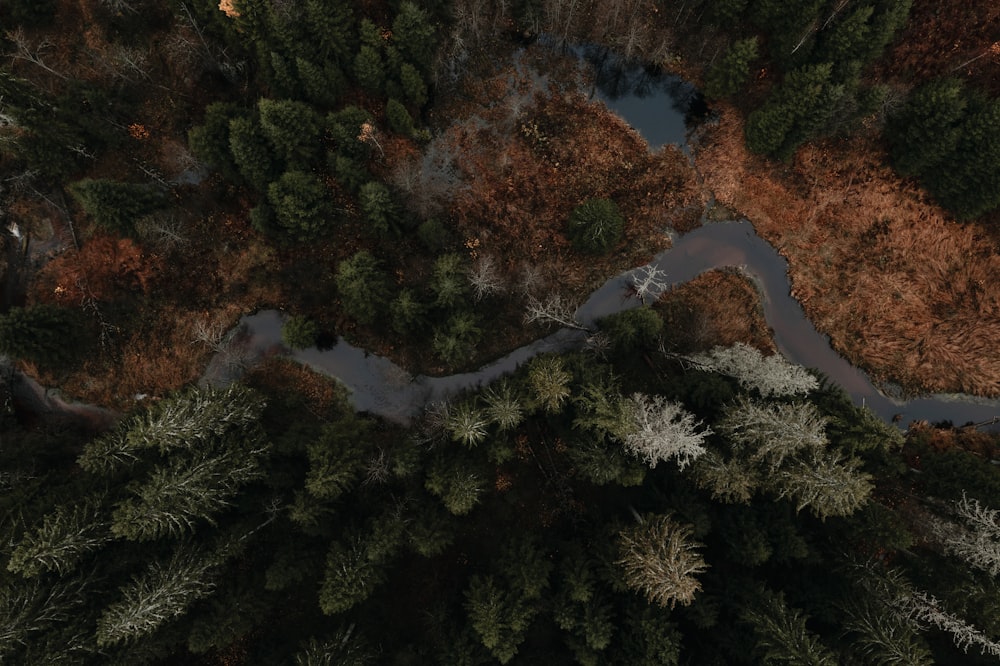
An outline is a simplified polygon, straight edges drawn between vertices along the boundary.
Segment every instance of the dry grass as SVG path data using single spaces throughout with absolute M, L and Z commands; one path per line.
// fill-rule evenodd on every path
M 748 278 L 733 272 L 716 270 L 705 273 L 665 294 L 655 306 L 664 318 L 668 343 L 679 352 L 702 350 L 715 346 L 730 346 L 738 342 L 745 343 L 769 353 L 775 351 L 771 330 L 764 317 L 759 293 Z
M 976 224 L 960 224 L 930 202 L 909 182 L 894 175 L 879 148 L 861 139 L 851 142 L 806 146 L 797 153 L 791 165 L 777 165 L 748 154 L 743 145 L 742 123 L 734 109 L 722 109 L 721 122 L 704 136 L 695 158 L 707 185 L 722 202 L 750 218 L 760 235 L 770 241 L 789 261 L 793 293 L 820 330 L 830 335 L 834 346 L 853 362 L 869 370 L 877 379 L 897 381 L 910 388 L 937 391 L 959 391 L 990 396 L 1000 394 L 1000 287 L 994 277 L 1000 273 L 1000 255 L 986 232 Z

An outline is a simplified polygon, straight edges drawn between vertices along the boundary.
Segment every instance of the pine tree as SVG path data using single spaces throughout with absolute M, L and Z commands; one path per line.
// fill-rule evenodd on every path
M 871 476 L 860 470 L 861 462 L 856 458 L 847 458 L 837 449 L 809 449 L 806 454 L 778 470 L 772 484 L 772 489 L 779 498 L 789 497 L 795 504 L 797 512 L 808 507 L 812 513 L 821 519 L 831 516 L 850 516 L 867 501 L 872 489 Z
M 105 179 L 93 179 L 87 178 L 71 184 L 68 189 L 84 210 L 97 224 L 106 229 L 124 235 L 132 233 L 137 219 L 164 206 L 166 202 L 163 196 L 148 186 L 135 183 L 128 183 Z
M 411 63 L 423 72 L 427 73 L 431 71 L 435 55 L 436 43 L 435 29 L 427 13 L 416 4 L 408 0 L 404 0 L 400 5 L 392 26 L 393 43 L 399 50 L 406 61 Z
M 264 134 L 270 141 L 276 153 L 290 165 L 307 164 L 317 156 L 319 147 L 320 129 L 320 119 L 310 106 L 304 103 L 290 100 L 261 99 L 258 103 L 260 125 Z
M 449 308 L 457 306 L 465 300 L 469 293 L 469 284 L 467 278 L 467 272 L 466 259 L 461 255 L 454 252 L 440 256 L 435 260 L 430 281 L 430 287 L 435 295 L 435 303 L 438 307 Z
M 151 633 L 169 621 L 183 614 L 195 602 L 211 594 L 216 585 L 215 578 L 219 558 L 204 553 L 194 546 L 182 545 L 166 563 L 153 562 L 144 573 L 133 578 L 133 582 L 119 589 L 121 599 L 104 610 L 97 624 L 97 642 L 99 646 L 106 647 L 133 640 Z
M 797 609 L 788 607 L 782 594 L 765 591 L 756 598 L 753 607 L 744 608 L 743 619 L 753 626 L 757 639 L 756 649 L 761 653 L 765 663 L 783 663 L 798 666 L 834 666 L 838 663 L 835 657 L 806 626 L 806 617 Z
M 282 326 L 281 334 L 283 343 L 291 349 L 305 349 L 314 346 L 320 331 L 317 323 L 313 320 L 307 317 L 299 315 L 289 318 Z
M 229 142 L 233 160 L 243 177 L 258 190 L 264 190 L 271 181 L 281 172 L 272 147 L 256 119 L 238 117 L 231 120 L 229 126 Z
M 55 572 L 64 577 L 76 568 L 84 556 L 100 548 L 111 539 L 109 525 L 101 505 L 101 498 L 89 498 L 70 506 L 60 506 L 44 517 L 41 525 L 26 534 L 12 551 L 7 566 L 8 570 L 29 577 L 36 577 L 45 572 Z
M 525 640 L 525 634 L 537 612 L 536 608 L 515 592 L 504 588 L 494 577 L 474 575 L 465 594 L 466 598 L 466 607 L 470 622 L 483 644 L 500 663 L 505 664 L 509 662 L 517 655 L 519 646 Z
M 524 420 L 524 413 L 523 400 L 514 387 L 508 380 L 502 379 L 493 383 L 484 391 L 482 396 L 486 406 L 486 415 L 495 426 L 501 431 L 509 431 L 517 427 Z
M 571 213 L 568 223 L 568 234 L 575 247 L 582 252 L 593 254 L 602 254 L 609 251 L 620 242 L 624 228 L 624 220 L 616 204 L 608 199 L 591 199 L 576 207 Z
M 370 181 L 361 186 L 359 194 L 359 201 L 365 218 L 373 231 L 380 236 L 384 236 L 394 229 L 398 220 L 400 211 L 388 187 L 382 183 L 375 181 Z
M 301 242 L 312 240 L 327 232 L 331 226 L 333 210 L 328 191 L 324 183 L 313 174 L 301 171 L 288 171 L 267 187 L 268 199 L 275 212 L 275 220 L 284 239 Z
M 426 470 L 425 487 L 432 494 L 439 497 L 449 512 L 455 515 L 466 515 L 479 503 L 486 488 L 486 480 L 480 471 L 468 459 L 458 456 L 453 451 L 438 454 L 432 458 Z
M 343 2 L 330 3 L 323 0 L 305 0 L 304 6 L 306 23 L 305 27 L 310 36 L 310 47 L 314 50 L 317 61 L 331 61 L 341 67 L 347 66 L 357 49 L 357 35 L 356 28 L 357 22 L 351 3 Z
M 528 364 L 528 383 L 533 395 L 533 402 L 547 413 L 553 413 L 561 410 L 571 393 L 569 384 L 572 378 L 570 372 L 565 369 L 562 357 L 555 355 L 543 355 L 535 358 Z
M 421 302 L 412 289 L 403 288 L 395 299 L 390 305 L 390 315 L 393 329 L 398 333 L 405 336 L 412 335 L 420 331 L 426 324 L 426 316 L 427 306 Z
M 700 553 L 695 550 L 702 545 L 691 540 L 692 526 L 676 522 L 670 515 L 648 516 L 640 524 L 620 531 L 618 537 L 620 559 L 616 562 L 623 570 L 625 581 L 629 588 L 641 592 L 649 602 L 672 609 L 676 603 L 687 606 L 692 603 L 701 586 L 696 576 L 708 568 Z
M 359 479 L 367 464 L 366 455 L 370 447 L 365 446 L 368 432 L 365 422 L 358 419 L 343 419 L 336 427 L 330 426 L 324 427 L 317 439 L 307 445 L 307 456 L 309 463 L 309 470 L 306 475 L 305 488 L 310 495 L 321 500 L 333 500 L 350 490 Z
M 355 78 L 366 91 L 377 94 L 382 93 L 385 82 L 385 65 L 379 51 L 369 45 L 362 45 L 354 60 L 353 69 Z
M 758 42 L 756 37 L 751 37 L 733 43 L 722 58 L 710 68 L 706 76 L 705 95 L 710 98 L 723 98 L 730 97 L 740 92 L 749 81 L 750 77 L 750 65 L 758 56 Z
M 408 138 L 413 137 L 415 133 L 414 121 L 403 104 L 394 98 L 388 101 L 386 108 L 386 116 L 390 129 L 394 132 Z
M 236 180 L 241 176 L 233 157 L 230 142 L 230 119 L 244 114 L 238 105 L 222 102 L 215 102 L 206 106 L 202 124 L 191 129 L 188 134 L 188 145 L 193 154 L 204 163 L 219 170 L 227 179 Z
M 955 150 L 961 137 L 961 124 L 965 116 L 967 103 L 963 83 L 957 79 L 938 79 L 925 84 L 913 92 L 899 113 L 892 117 L 886 128 L 886 137 L 889 142 L 894 166 L 901 175 L 918 175 L 929 172 L 947 159 Z
M 360 322 L 368 324 L 373 323 L 383 310 L 390 297 L 390 284 L 379 263 L 369 252 L 363 250 L 338 264 L 336 282 L 341 301 L 346 312 Z
M 13 307 L 4 315 L 0 315 L 0 353 L 15 358 L 24 359 L 48 367 L 56 368 L 73 360 L 80 354 L 81 326 L 78 315 L 72 311 L 55 305 L 38 305 L 26 308 Z
M 764 403 L 742 398 L 733 405 L 727 408 L 720 429 L 735 447 L 743 452 L 749 461 L 766 465 L 773 471 L 779 467 L 786 459 L 805 449 L 823 450 L 828 442 L 825 433 L 827 421 L 811 403 Z
M 419 108 L 423 107 L 428 101 L 428 93 L 427 86 L 418 70 L 411 63 L 405 62 L 401 64 L 399 73 L 401 85 L 406 99 L 412 105 Z

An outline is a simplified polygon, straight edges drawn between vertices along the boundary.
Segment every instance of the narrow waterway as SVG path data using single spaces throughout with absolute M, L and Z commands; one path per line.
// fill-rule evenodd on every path
M 756 235 L 751 223 L 746 220 L 708 224 L 674 240 L 673 248 L 658 256 L 655 262 L 671 286 L 682 284 L 711 269 L 738 268 L 755 282 L 762 296 L 764 311 L 779 350 L 791 361 L 818 370 L 846 389 L 857 404 L 869 407 L 883 419 L 906 424 L 913 420 L 950 421 L 956 424 L 981 423 L 1000 416 L 1000 402 L 959 395 L 937 395 L 905 401 L 891 399 L 880 392 L 863 372 L 852 366 L 832 349 L 826 336 L 818 333 L 797 302 L 790 296 L 786 261 L 765 241 Z M 310 367 L 339 379 L 350 391 L 354 408 L 406 423 L 427 404 L 491 382 L 541 352 L 572 349 L 584 342 L 584 332 L 565 329 L 525 346 L 474 372 L 444 377 L 411 376 L 390 361 L 353 346 L 342 339 L 330 350 L 309 349 L 292 353 L 282 347 L 280 342 L 281 314 L 267 310 L 241 320 L 243 353 L 255 358 L 267 353 L 286 353 Z M 686 127 L 691 116 L 704 113 L 699 95 L 689 83 L 641 64 L 626 62 L 601 47 L 577 46 L 567 50 L 593 69 L 592 93 L 637 129 L 655 151 L 667 143 L 686 145 Z M 578 309 L 577 319 L 590 327 L 600 317 L 639 305 L 639 301 L 629 294 L 631 272 L 610 279 Z M 229 374 L 224 357 L 218 357 L 205 375 L 206 382 L 224 382 Z

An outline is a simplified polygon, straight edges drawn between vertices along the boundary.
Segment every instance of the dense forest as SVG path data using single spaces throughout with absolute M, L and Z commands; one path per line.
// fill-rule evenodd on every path
M 4 247 L 0 280 L 0 662 L 15 664 L 986 664 L 1000 656 L 1000 475 L 996 435 L 968 426 L 884 423 L 818 372 L 792 364 L 775 351 L 753 284 L 737 272 L 713 272 L 666 291 L 652 268 L 631 284 L 638 307 L 583 325 L 573 306 L 602 281 L 669 246 L 667 230 L 686 231 L 713 217 L 745 212 L 790 259 L 794 292 L 848 358 L 907 389 L 1000 394 L 996 356 L 1000 296 L 993 293 L 1000 200 L 1000 11 L 990 3 L 917 0 L 561 0 L 7 0 L 0 8 L 0 213 Z M 282 311 L 285 348 L 330 347 L 341 336 L 418 374 L 445 375 L 475 368 L 559 327 L 578 330 L 580 347 L 536 356 L 497 381 L 428 404 L 412 422 L 356 412 L 342 384 L 281 356 L 243 358 L 234 327 L 241 316 L 267 307 Z M 693 158 L 673 145 L 655 150 L 589 93 L 594 76 L 569 47 L 593 43 L 653 72 L 670 71 L 698 84 L 710 110 L 692 136 Z M 959 261 L 919 253 L 919 224 L 943 238 L 929 251 L 962 255 Z M 898 271 L 899 282 L 865 284 L 856 272 Z M 912 296 L 902 282 L 925 285 L 947 283 L 944 295 Z M 231 381 L 208 381 L 210 360 L 227 364 Z M 51 399 L 34 381 L 92 408 Z M 802 220 L 822 226 L 822 238 L 799 230 Z

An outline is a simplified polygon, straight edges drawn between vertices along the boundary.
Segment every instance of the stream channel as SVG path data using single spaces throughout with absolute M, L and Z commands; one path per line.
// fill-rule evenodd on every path
M 981 423 L 1000 416 L 1000 402 L 966 395 L 939 394 L 905 401 L 886 397 L 864 374 L 833 351 L 826 336 L 817 332 L 789 291 L 786 261 L 765 241 L 757 236 L 749 220 L 707 223 L 692 232 L 673 238 L 673 247 L 657 256 L 653 263 L 666 274 L 671 286 L 679 285 L 711 269 L 737 268 L 754 281 L 761 293 L 765 314 L 780 352 L 791 361 L 818 370 L 843 387 L 857 404 L 867 406 L 889 423 L 894 419 L 902 425 L 920 419 L 932 422 Z M 282 314 L 271 310 L 244 317 L 238 327 L 240 356 L 244 361 L 270 354 L 283 354 L 341 381 L 350 391 L 354 408 L 404 423 L 420 413 L 428 403 L 447 399 L 461 391 L 490 383 L 541 352 L 579 348 L 587 334 L 565 328 L 520 348 L 477 371 L 443 377 L 411 376 L 387 359 L 369 353 L 339 338 L 333 348 L 289 351 L 281 345 Z M 595 69 L 594 94 L 642 134 L 654 151 L 671 142 L 685 147 L 689 115 L 700 113 L 703 105 L 693 87 L 675 76 L 659 74 L 641 65 L 624 63 L 604 49 L 577 46 L 571 51 Z M 640 305 L 639 299 L 629 295 L 630 271 L 606 281 L 577 311 L 577 320 L 590 327 L 597 318 Z M 230 355 L 218 354 L 206 372 L 203 383 L 225 383 L 239 372 Z

